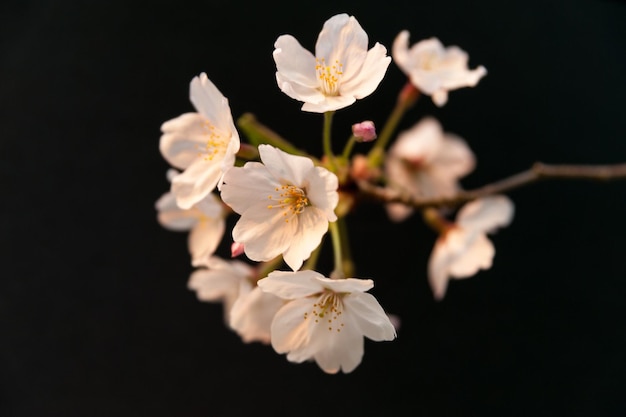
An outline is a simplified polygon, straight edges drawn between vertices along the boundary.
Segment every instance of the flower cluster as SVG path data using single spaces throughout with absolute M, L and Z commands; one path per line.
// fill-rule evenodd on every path
M 423 40 L 409 48 L 407 31 L 400 32 L 393 44 L 391 57 L 380 42 L 369 48 L 369 37 L 354 17 L 342 13 L 325 21 L 312 54 L 291 35 L 281 35 L 275 42 L 276 85 L 289 97 L 303 103 L 301 111 L 324 114 L 323 154 L 320 158 L 306 153 L 245 113 L 235 123 L 227 100 L 204 72 L 191 80 L 189 95 L 195 110 L 163 123 L 159 150 L 172 169 L 167 173 L 172 187 L 156 202 L 159 224 L 170 230 L 189 232 L 188 244 L 193 270 L 187 287 L 196 292 L 198 300 L 223 303 L 225 323 L 245 341 L 269 344 L 291 362 L 315 361 L 325 373 L 352 372 L 362 361 L 365 340 L 390 341 L 397 337 L 397 322 L 369 292 L 374 286 L 374 280 L 354 277 L 354 260 L 350 258 L 344 221 L 370 185 L 408 198 L 389 198 L 383 201 L 391 221 L 401 222 L 420 209 L 426 222 L 439 233 L 426 271 L 435 299 L 443 299 L 450 278 L 467 278 L 491 266 L 495 251 L 487 235 L 511 222 L 514 207 L 507 197 L 498 194 L 471 201 L 461 208 L 452 204 L 421 207 L 410 204 L 410 199 L 452 198 L 461 190 L 460 180 L 474 169 L 475 157 L 465 140 L 445 131 L 437 119 L 425 116 L 409 129 L 393 136 L 399 119 L 421 95 L 429 95 L 437 106 L 444 106 L 452 89 L 474 86 L 487 73 L 483 66 L 469 71 L 467 54 L 456 46 L 444 48 L 436 38 Z M 373 93 L 384 78 L 392 59 L 408 77 L 387 125 L 379 135 L 373 121 L 355 121 L 341 154 L 332 153 L 331 119 L 336 112 Z M 315 270 L 325 235 L 330 234 L 334 257 L 334 269 L 322 273 Z M 232 245 L 231 259 L 221 258 L 216 252 L 223 240 Z M 355 144 L 371 142 L 369 154 L 353 153 Z M 238 219 L 230 234 L 226 236 L 226 218 L 234 215 Z M 456 211 L 456 221 L 447 218 Z

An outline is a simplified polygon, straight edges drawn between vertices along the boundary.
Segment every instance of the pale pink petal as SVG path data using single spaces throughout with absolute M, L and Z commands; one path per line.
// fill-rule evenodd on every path
M 366 33 L 355 18 L 346 14 L 339 14 L 332 17 L 326 21 L 318 37 L 315 48 L 315 56 L 319 59 L 324 59 L 326 65 L 332 65 L 337 61 L 343 65 L 344 79 L 350 79 L 354 72 L 358 72 L 361 68 L 366 56 L 368 44 L 368 37 Z
M 374 296 L 368 293 L 354 292 L 344 297 L 343 300 L 345 307 L 350 313 L 362 334 L 370 339 L 375 341 L 392 340 L 396 337 L 395 329 L 389 318 L 380 305 Z
M 157 201 L 155 205 L 157 212 L 157 218 L 160 225 L 169 230 L 176 231 L 188 231 L 198 222 L 199 214 L 200 214 L 197 210 L 193 209 L 186 210 L 180 209 L 176 203 L 176 197 L 170 192 L 169 192 L 162 195 Z
M 436 156 L 431 162 L 432 167 L 431 174 L 435 168 L 438 171 L 437 174 L 455 180 L 468 174 L 475 168 L 475 156 L 464 139 L 452 134 L 444 134 L 441 146 Z
M 271 293 L 281 298 L 291 300 L 310 296 L 322 292 L 324 288 L 319 279 L 324 276 L 313 270 L 303 270 L 298 272 L 284 271 L 273 271 L 265 278 L 258 281 L 258 285 L 263 291 Z
M 171 165 L 180 169 L 184 169 L 197 159 L 200 152 L 204 147 L 206 142 L 206 126 L 207 120 L 201 115 L 197 113 L 186 113 L 165 122 L 161 126 L 162 133 L 159 144 L 159 149 L 164 159 Z
M 231 112 L 228 101 L 211 81 L 210 81 L 205 73 L 202 73 L 198 76 L 194 77 L 190 83 L 190 100 L 198 112 L 201 114 L 220 130 L 231 134 L 234 132 Z
M 237 332 L 245 343 L 256 341 L 266 344 L 270 344 L 270 331 L 272 321 L 277 311 L 283 306 L 284 302 L 282 299 L 272 294 L 263 292 L 259 287 L 255 287 L 252 291 L 245 293 L 242 291 L 230 310 L 230 327 Z
M 319 103 L 308 101 L 304 103 L 301 109 L 308 112 L 323 113 L 330 111 L 340 110 L 338 109 L 344 108 L 352 104 L 356 101 L 356 98 L 352 96 L 325 96 L 324 101 Z
M 316 62 L 313 54 L 301 46 L 299 42 L 291 35 L 281 35 L 276 41 L 274 45 L 275 49 L 273 53 L 273 57 L 275 61 L 278 73 L 281 75 L 281 79 L 286 82 L 298 84 L 300 86 L 309 89 L 316 89 L 318 85 L 317 75 L 315 70 Z
M 514 206 L 511 200 L 507 197 L 503 195 L 494 195 L 475 200 L 463 206 L 459 211 L 456 222 L 462 227 L 466 229 L 489 233 L 493 232 L 498 228 L 508 226 L 512 220 L 514 212 Z
M 326 338 L 327 341 L 322 348 L 317 350 L 314 356 L 316 362 L 323 371 L 330 374 L 334 374 L 340 371 L 344 373 L 350 373 L 361 363 L 364 352 L 364 340 L 362 334 L 358 332 L 358 327 L 350 324 L 338 329 L 326 329 L 319 325 L 318 333 L 322 332 L 327 333 Z M 319 340 L 323 338 L 318 336 Z
M 392 57 L 386 56 L 387 50 L 383 45 L 376 43 L 368 52 L 360 72 L 352 79 L 344 78 L 340 87 L 340 93 L 343 95 L 351 95 L 358 99 L 364 98 L 372 93 L 378 86 L 384 77 Z
M 222 174 L 220 166 L 200 158 L 198 159 L 182 173 L 173 178 L 171 188 L 172 193 L 176 195 L 177 203 L 182 209 L 189 209 L 204 198 L 214 189 Z
M 317 87 L 313 88 L 292 82 L 281 73 L 277 71 L 276 76 L 277 83 L 280 89 L 288 96 L 299 101 L 302 101 L 306 103 L 318 103 L 320 104 L 325 103 L 326 97 Z
M 446 244 L 446 240 L 441 236 L 435 243 L 434 247 L 430 256 L 428 264 L 428 280 L 435 299 L 440 300 L 444 298 L 448 286 L 449 276 L 449 266 L 454 258 L 454 254 Z
M 291 221 L 297 224 L 297 228 L 295 231 L 295 237 L 290 235 L 291 242 L 283 253 L 283 257 L 286 264 L 296 271 L 301 267 L 304 260 L 308 259 L 313 250 L 317 248 L 321 242 L 322 238 L 328 229 L 328 221 L 325 213 L 313 206 L 305 208 L 302 213 L 295 215 Z
M 309 317 L 305 318 L 307 313 L 310 314 L 316 299 L 306 298 L 297 298 L 281 307 L 275 315 L 271 325 L 271 344 L 275 351 L 280 354 L 298 350 L 307 347 L 311 348 L 311 342 L 315 340 L 310 337 L 311 333 L 309 329 L 313 320 Z M 312 355 L 309 353 L 298 358 L 296 357 L 287 358 L 291 361 L 300 362 L 311 359 Z
M 223 217 L 202 217 L 189 234 L 188 239 L 188 246 L 192 259 L 192 265 L 196 265 L 198 260 L 205 258 L 214 254 L 223 237 L 225 230 L 225 221 Z
M 280 185 L 263 164 L 256 162 L 248 162 L 242 167 L 234 167 L 225 172 L 223 179 L 224 183 L 220 191 L 222 200 L 236 212 L 240 214 L 247 210 L 252 201 L 265 201 L 269 204 L 269 195 L 273 194 L 276 187 Z
M 491 241 L 483 233 L 476 233 L 468 243 L 466 249 L 458 254 L 449 267 L 449 272 L 450 276 L 457 279 L 468 278 L 474 275 L 481 269 L 488 269 L 491 267 L 493 258 L 495 254 L 495 250 Z
M 410 33 L 406 30 L 402 30 L 396 37 L 392 45 L 392 54 L 394 62 L 404 71 L 406 72 L 405 67 L 406 69 L 409 58 L 409 43 Z
M 321 167 L 315 167 L 308 177 L 308 184 L 306 188 L 307 197 L 311 204 L 324 212 L 328 221 L 335 221 L 337 218 L 334 210 L 338 204 L 339 196 L 337 192 L 338 184 L 338 179 L 336 175 L 328 170 Z
M 374 284 L 371 279 L 348 278 L 342 279 L 332 279 L 319 275 L 316 279 L 325 287 L 336 293 L 342 293 L 365 292 L 374 287 Z
M 312 160 L 308 157 L 292 155 L 270 145 L 263 144 L 258 146 L 258 148 L 261 160 L 267 169 L 279 183 L 293 185 L 300 187 L 304 187 L 304 179 L 307 178 L 314 167 Z

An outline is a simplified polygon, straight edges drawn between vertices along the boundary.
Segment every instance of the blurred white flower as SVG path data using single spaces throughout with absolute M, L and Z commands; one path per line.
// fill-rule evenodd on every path
M 271 324 L 273 319 L 277 311 L 285 304 L 284 300 L 273 294 L 262 291 L 258 286 L 253 286 L 249 281 L 241 284 L 238 298 L 237 298 L 230 311 L 230 326 L 242 339 L 246 343 L 257 341 L 266 344 L 270 344 Z
M 487 237 L 487 233 L 494 233 L 498 228 L 508 226 L 513 218 L 514 206 L 510 199 L 502 195 L 481 198 L 468 203 L 460 209 L 456 217 L 456 221 L 441 234 L 435 244 L 429 260 L 428 268 L 429 282 L 435 298 L 440 301 L 444 296 L 450 279 L 461 279 L 473 276 L 481 269 L 487 269 L 491 267 L 495 251 L 493 244 Z
M 215 188 L 224 171 L 234 165 L 236 154 L 240 146 L 240 140 L 233 121 L 228 101 L 208 78 L 204 72 L 200 76 L 194 77 L 190 84 L 190 99 L 197 112 L 184 114 L 166 122 L 161 126 L 162 134 L 159 145 L 162 156 L 173 166 L 184 171 L 172 179 L 171 191 L 176 197 L 177 203 L 181 208 L 188 209 L 201 200 Z
M 351 278 L 343 279 L 330 279 L 310 269 L 297 272 L 274 271 L 265 278 L 258 281 L 258 286 L 264 291 L 270 293 L 289 301 L 276 314 L 271 325 L 271 344 L 277 353 L 286 353 L 289 361 L 299 363 L 309 360 L 315 360 L 322 370 L 332 374 L 341 371 L 348 374 L 360 364 L 364 351 L 364 336 L 374 341 L 393 340 L 396 336 L 396 332 L 390 320 L 374 296 L 365 292 L 373 287 L 373 280 Z
M 475 166 L 475 158 L 473 153 L 462 138 L 452 134 L 444 132 L 439 122 L 431 117 L 426 117 L 409 129 L 399 134 L 397 139 L 390 148 L 385 160 L 385 172 L 390 187 L 420 198 L 432 198 L 453 196 L 459 189 L 459 179 L 472 171 Z M 399 203 L 391 203 L 386 206 L 390 218 L 395 221 L 401 221 L 407 218 L 413 211 L 412 207 Z
M 232 233 L 235 242 L 243 244 L 245 253 L 251 259 L 257 261 L 269 261 L 282 253 L 285 262 L 294 270 L 298 270 L 303 262 L 320 243 L 323 236 L 328 231 L 328 223 L 337 220 L 334 210 L 338 202 L 338 180 L 336 175 L 322 167 L 315 167 L 310 158 L 292 155 L 269 145 L 259 145 L 259 152 L 262 163 L 256 162 L 248 162 L 242 167 L 233 167 L 225 173 L 221 190 L 221 197 L 233 210 L 241 215 Z
M 230 321 L 230 312 L 235 302 L 242 292 L 248 292 L 252 287 L 252 283 L 255 276 L 255 272 L 254 268 L 244 262 L 237 260 L 231 260 L 227 261 L 215 256 L 211 256 L 196 266 L 202 267 L 192 272 L 187 284 L 189 289 L 195 291 L 197 297 L 200 301 L 213 302 L 219 302 L 223 303 L 224 315 L 224 320 L 228 325 Z
M 383 78 L 391 60 L 385 47 L 377 43 L 368 51 L 368 36 L 354 17 L 346 14 L 337 14 L 326 21 L 316 43 L 315 55 L 303 48 L 292 35 L 282 35 L 276 40 L 273 55 L 277 68 L 276 77 L 279 88 L 290 97 L 303 102 L 302 111 L 322 113 L 346 107 L 372 93 Z
M 222 239 L 225 231 L 225 214 L 224 206 L 215 194 L 211 193 L 188 209 L 181 209 L 176 203 L 176 199 L 173 193 L 167 192 L 160 197 L 155 204 L 158 222 L 166 229 L 174 231 L 189 231 L 188 242 L 188 248 L 191 255 L 193 265 L 210 256 L 214 253 Z
M 394 61 L 398 66 L 409 78 L 412 84 L 425 94 L 431 96 L 434 103 L 441 108 L 447 101 L 449 91 L 463 87 L 474 87 L 487 72 L 483 65 L 472 70 L 468 70 L 468 54 L 457 46 L 450 46 L 445 48 L 437 38 L 433 38 L 422 40 L 409 48 L 409 32 L 405 30 L 399 33 L 393 43 L 392 50 Z

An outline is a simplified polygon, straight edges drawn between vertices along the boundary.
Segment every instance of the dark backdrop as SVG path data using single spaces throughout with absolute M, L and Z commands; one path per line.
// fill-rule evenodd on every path
M 439 118 L 446 129 L 465 138 L 478 157 L 477 169 L 462 182 L 469 189 L 526 169 L 535 161 L 555 163 L 608 163 L 625 161 L 626 4 L 616 1 L 344 1 L 286 2 L 166 1 L 134 2 L 114 0 L 99 2 L 61 1 L 3 2 L 0 8 L 0 182 L 0 230 L 2 271 L 0 275 L 0 415 L 10 417 L 189 416 L 312 415 L 395 416 L 626 416 L 626 294 L 624 182 L 542 182 L 509 193 L 517 208 L 513 224 L 493 237 L 497 251 L 493 268 L 467 280 L 452 283 L 444 302 L 434 303 L 424 273 L 434 236 L 416 217 L 401 225 L 390 225 L 379 206 L 362 206 L 349 221 L 359 275 L 375 279 L 373 293 L 388 311 L 402 318 L 396 342 L 367 343 L 364 361 L 351 375 L 326 375 L 314 364 L 293 365 L 266 345 L 244 344 L 223 325 L 221 306 L 198 302 L 185 285 L 191 269 L 183 235 L 163 230 L 155 221 L 154 201 L 167 189 L 166 164 L 158 152 L 159 124 L 189 110 L 188 82 L 204 70 L 229 99 L 235 117 L 248 111 L 302 147 L 318 153 L 322 116 L 299 112 L 300 104 L 281 93 L 274 82 L 273 42 L 280 34 L 291 33 L 311 50 L 324 20 L 341 11 L 355 15 L 371 38 L 389 47 L 401 29 L 410 29 L 413 41 L 436 35 L 446 44 L 456 44 L 469 51 L 471 67 L 482 64 L 490 71 L 476 88 L 455 91 L 441 110 L 424 98 L 402 121 L 406 128 L 428 113 Z M 404 79 L 393 63 L 377 92 L 335 115 L 336 132 L 363 118 L 383 122 Z

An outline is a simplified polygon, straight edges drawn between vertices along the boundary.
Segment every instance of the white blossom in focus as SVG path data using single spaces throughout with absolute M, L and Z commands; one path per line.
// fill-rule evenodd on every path
M 262 163 L 256 162 L 248 162 L 242 167 L 233 167 L 225 173 L 221 190 L 222 200 L 241 216 L 232 232 L 234 241 L 243 244 L 245 253 L 251 259 L 257 261 L 268 261 L 282 254 L 285 262 L 294 270 L 298 270 L 303 262 L 320 243 L 323 236 L 328 231 L 328 223 L 337 220 L 334 210 L 338 202 L 338 180 L 336 175 L 322 167 L 315 167 L 310 158 L 292 155 L 269 145 L 260 145 L 258 149 Z
M 182 209 L 177 205 L 174 193 L 168 192 L 160 197 L 156 203 L 157 217 L 158 221 L 164 228 L 174 231 L 189 231 L 188 242 L 188 248 L 191 255 L 193 265 L 210 256 L 215 252 L 223 237 L 225 229 L 225 213 L 224 206 L 215 194 L 211 193 L 189 209 Z
M 228 101 L 208 78 L 204 72 L 190 82 L 190 99 L 197 112 L 184 114 L 166 122 L 161 126 L 162 134 L 159 145 L 162 156 L 173 166 L 183 171 L 172 179 L 171 191 L 176 197 L 178 205 L 187 210 L 215 189 L 224 171 L 233 166 L 240 146 L 240 139 L 233 121 Z
M 251 281 L 254 277 L 254 268 L 244 262 L 237 260 L 231 260 L 227 261 L 215 256 L 211 256 L 198 265 L 202 267 L 192 272 L 187 285 L 189 289 L 195 291 L 197 297 L 200 301 L 213 302 L 223 302 L 224 318 L 227 324 L 230 322 L 230 312 L 235 302 L 242 292 L 248 292 L 252 287 Z
M 341 371 L 348 374 L 360 364 L 364 351 L 364 337 L 377 341 L 392 341 L 396 336 L 395 328 L 375 297 L 365 292 L 373 287 L 373 280 L 351 278 L 343 279 L 330 279 L 310 269 L 296 272 L 273 271 L 265 278 L 258 281 L 258 286 L 264 291 L 289 301 L 276 314 L 271 325 L 271 344 L 278 354 L 286 353 L 289 361 L 299 363 L 314 359 L 321 369 L 331 374 Z
M 425 94 L 430 95 L 434 103 L 440 107 L 447 103 L 449 91 L 463 87 L 474 87 L 487 72 L 483 65 L 472 70 L 468 70 L 468 54 L 457 46 L 450 46 L 445 48 L 437 38 L 431 38 L 420 41 L 409 48 L 409 32 L 405 30 L 399 33 L 394 41 L 392 48 L 392 53 L 394 61 L 398 66 L 409 78 L 412 84 Z
M 378 43 L 368 50 L 368 36 L 354 17 L 346 14 L 337 14 L 326 21 L 318 37 L 315 49 L 315 55 L 303 48 L 292 35 L 282 35 L 276 40 L 273 55 L 277 68 L 276 77 L 279 88 L 290 97 L 303 102 L 302 111 L 322 113 L 343 108 L 371 94 L 382 80 L 391 61 L 384 46 Z
M 435 298 L 440 301 L 444 296 L 450 279 L 461 279 L 473 276 L 481 269 L 487 269 L 491 267 L 496 250 L 486 234 L 495 232 L 498 228 L 507 226 L 511 222 L 514 212 L 514 206 L 510 199 L 502 195 L 481 198 L 468 203 L 460 209 L 456 217 L 456 222 L 445 230 L 436 241 L 429 260 L 428 269 L 429 282 Z
M 459 179 L 471 172 L 475 166 L 475 156 L 463 139 L 455 135 L 443 131 L 439 122 L 434 117 L 426 117 L 409 129 L 400 133 L 387 154 L 385 164 L 385 172 L 390 187 L 419 198 L 427 198 L 448 197 L 454 195 L 460 188 Z M 393 221 L 402 221 L 414 212 L 412 208 L 401 203 L 391 203 L 386 205 L 387 212 Z

